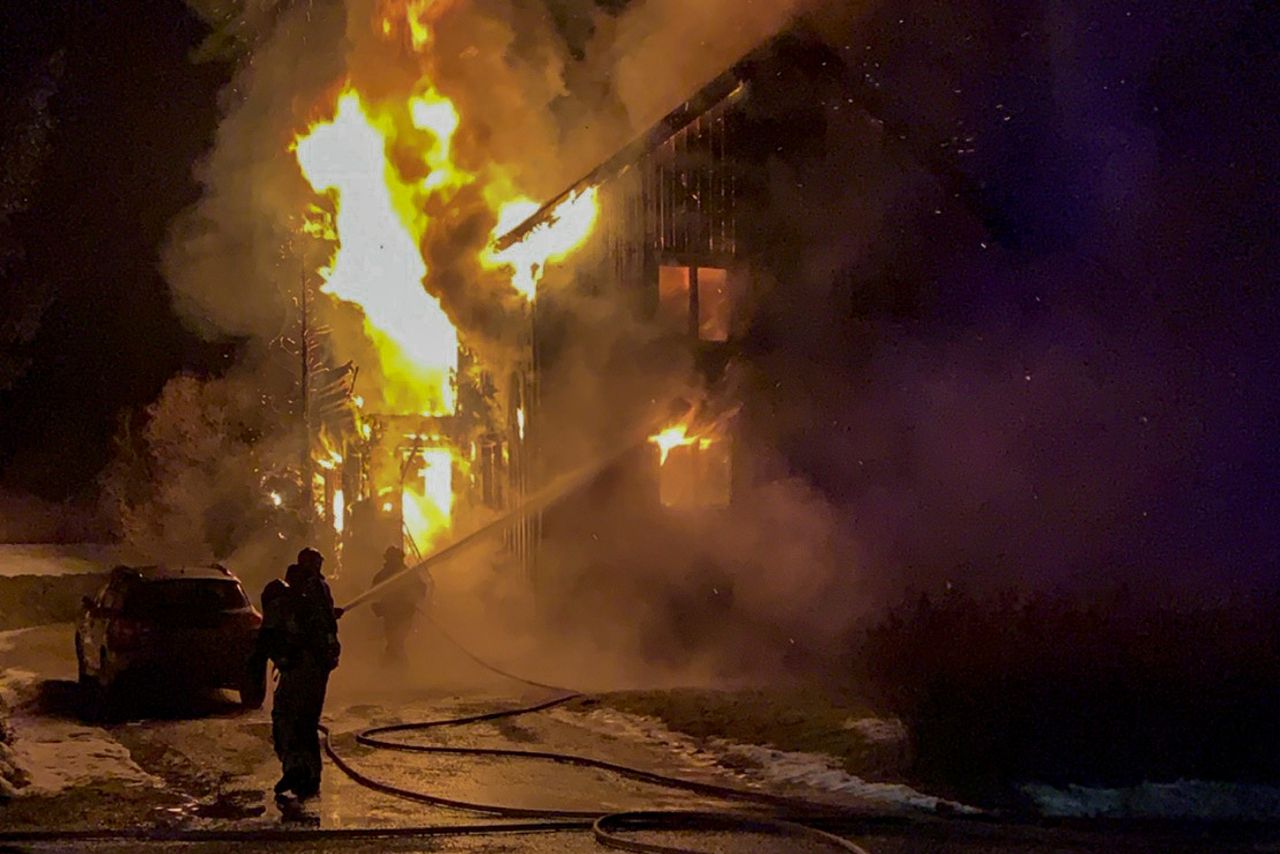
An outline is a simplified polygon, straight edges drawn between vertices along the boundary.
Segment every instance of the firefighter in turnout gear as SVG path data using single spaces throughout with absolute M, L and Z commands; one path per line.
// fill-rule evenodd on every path
M 276 579 L 268 583 L 261 595 L 262 621 L 250 664 L 251 672 L 264 672 L 268 661 L 275 667 L 278 673 L 288 666 L 288 655 L 287 648 L 290 592 L 284 580 Z M 277 716 L 273 710 L 273 722 L 272 741 L 277 756 L 283 765 L 285 736 L 280 730 Z
M 275 787 L 277 796 L 292 791 L 300 800 L 312 797 L 320 792 L 321 760 L 318 729 L 330 672 L 337 666 L 340 654 L 336 623 L 342 611 L 334 607 L 331 594 L 321 572 L 323 558 L 317 550 L 306 548 L 299 553 L 297 563 L 288 568 L 284 586 L 272 581 L 263 595 L 264 619 L 260 642 L 262 652 L 275 664 L 279 677 L 273 697 L 272 726 L 274 746 L 282 765 L 282 777 Z
M 412 573 L 389 586 L 387 590 L 373 606 L 374 613 L 382 619 L 386 641 L 385 660 L 393 664 L 403 664 L 406 660 L 405 646 L 416 612 L 428 596 L 429 588 L 418 573 Z M 393 547 L 386 550 L 382 567 L 373 577 L 371 587 L 375 587 L 405 571 L 405 556 L 401 549 Z

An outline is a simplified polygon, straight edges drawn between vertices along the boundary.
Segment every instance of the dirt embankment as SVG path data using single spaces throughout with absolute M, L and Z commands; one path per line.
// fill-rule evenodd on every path
M 0 630 L 8 630 L 52 623 L 72 621 L 77 618 L 82 597 L 96 593 L 105 582 L 105 574 L 77 574 L 53 576 L 33 575 L 0 576 Z

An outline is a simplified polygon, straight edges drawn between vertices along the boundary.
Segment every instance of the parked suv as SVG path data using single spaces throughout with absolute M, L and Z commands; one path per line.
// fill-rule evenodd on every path
M 197 567 L 116 567 L 97 597 L 85 597 L 75 637 L 79 679 L 89 716 L 100 716 L 115 704 L 122 680 L 157 681 L 189 690 L 230 688 L 238 690 L 243 707 L 259 708 L 265 699 L 266 681 L 265 665 L 250 667 L 250 657 L 261 623 L 261 615 L 251 605 L 238 579 L 229 570 L 217 565 Z

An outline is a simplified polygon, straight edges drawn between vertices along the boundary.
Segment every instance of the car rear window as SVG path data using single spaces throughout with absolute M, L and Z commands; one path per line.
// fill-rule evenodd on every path
M 247 601 L 241 588 L 235 581 L 197 579 L 175 579 L 144 582 L 132 588 L 126 598 L 125 612 L 133 616 L 146 616 L 176 614 L 193 614 L 232 610 L 244 607 Z

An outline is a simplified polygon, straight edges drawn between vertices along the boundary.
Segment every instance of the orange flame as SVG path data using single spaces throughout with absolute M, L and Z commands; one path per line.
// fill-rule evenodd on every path
M 595 187 L 571 194 L 519 242 L 498 252 L 495 242 L 539 208 L 520 193 L 502 164 L 462 169 L 454 159 L 459 136 L 466 119 L 426 73 L 398 98 L 381 94 L 374 101 L 348 81 L 335 96 L 329 118 L 313 124 L 295 138 L 292 148 L 302 174 L 324 203 L 313 206 L 304 230 L 328 243 L 333 253 L 324 269 L 322 292 L 361 310 L 365 335 L 376 351 L 381 369 L 380 407 L 389 414 L 452 415 L 457 409 L 458 332 L 438 299 L 425 290 L 430 270 L 422 251 L 434 223 L 425 211 L 448 211 L 463 189 L 478 190 L 497 222 L 491 243 L 479 254 L 479 264 L 531 300 L 549 264 L 564 260 L 589 237 L 599 213 Z M 404 486 L 400 499 L 406 526 L 421 547 L 450 526 L 454 499 L 454 468 L 463 461 L 452 445 L 434 445 L 420 452 L 423 472 Z M 448 10 L 452 0 L 380 0 L 374 25 L 386 38 L 386 48 L 424 69 L 431 67 L 434 21 Z M 394 502 L 396 487 L 384 484 L 374 490 Z M 472 151 L 466 162 L 484 162 Z M 359 428 L 368 439 L 369 426 L 362 421 Z
M 403 517 L 408 535 L 412 537 L 416 546 L 420 549 L 433 545 L 440 535 L 451 528 L 454 494 L 453 468 L 456 456 L 450 448 L 436 447 L 420 451 L 423 467 L 421 477 L 405 484 L 401 498 Z
M 512 285 L 530 301 L 535 297 L 537 286 L 549 264 L 563 261 L 587 240 L 600 214 L 596 186 L 572 193 L 518 241 L 503 250 L 489 249 L 482 260 L 489 267 L 507 266 L 512 270 Z M 500 212 L 498 224 L 493 233 L 495 241 L 522 223 L 538 209 L 538 205 L 524 198 L 507 204 Z
M 660 464 L 665 464 L 669 455 L 674 448 L 698 444 L 700 448 L 704 450 L 712 445 L 714 440 L 708 436 L 690 435 L 687 424 L 679 424 L 664 429 L 649 438 L 649 441 L 658 447 L 660 456 Z
M 341 95 L 333 121 L 316 124 L 295 144 L 296 157 L 304 175 L 317 192 L 329 194 L 334 202 L 337 249 L 331 265 L 320 272 L 326 281 L 322 291 L 359 306 L 364 312 L 366 331 L 377 346 L 385 378 L 397 382 L 388 397 L 406 407 L 428 415 L 450 414 L 456 402 L 450 374 L 457 369 L 457 332 L 438 301 L 424 290 L 422 281 L 428 271 L 418 248 L 418 240 L 402 214 L 415 198 L 414 188 L 403 183 L 386 161 L 384 134 L 366 113 L 358 95 L 349 89 Z M 447 149 L 447 136 L 439 146 Z

